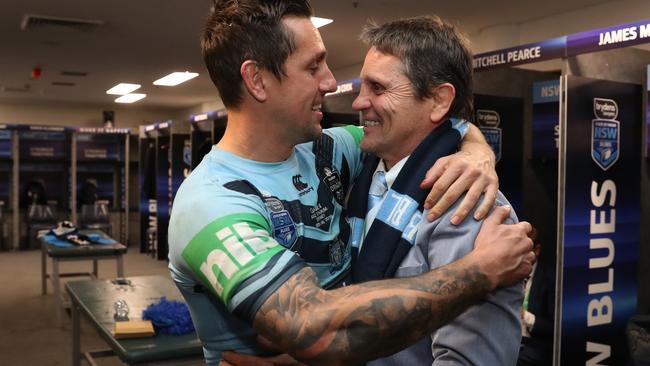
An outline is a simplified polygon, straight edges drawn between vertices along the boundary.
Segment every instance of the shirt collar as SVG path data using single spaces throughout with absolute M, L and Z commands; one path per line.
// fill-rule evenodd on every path
M 386 171 L 386 168 L 383 159 L 380 160 L 378 165 L 376 171 L 385 171 L 385 177 L 388 189 L 390 189 L 400 172 L 403 167 L 410 156 L 410 155 L 405 157 L 393 166 L 390 170 Z

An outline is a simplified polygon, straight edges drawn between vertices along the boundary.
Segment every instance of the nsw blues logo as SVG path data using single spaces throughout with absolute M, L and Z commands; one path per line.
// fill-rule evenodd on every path
M 619 158 L 620 134 L 620 122 L 616 120 L 618 113 L 618 107 L 615 101 L 610 99 L 594 98 L 594 114 L 596 119 L 592 120 L 591 151 L 592 158 L 601 169 L 606 170 L 610 168 Z
M 295 243 L 297 239 L 296 226 L 292 218 L 287 210 L 283 210 L 279 212 L 272 212 L 270 216 L 273 229 L 273 235 L 276 240 L 283 246 L 287 248 L 291 248 Z
M 497 127 L 479 127 L 480 131 L 482 132 L 488 143 L 491 147 L 495 154 L 496 162 L 500 161 L 502 153 L 502 129 Z
M 592 148 L 591 155 L 596 164 L 604 170 L 606 170 L 612 166 L 619 158 L 619 151 L 620 135 L 619 122 L 611 120 L 602 120 L 596 119 L 592 121 Z

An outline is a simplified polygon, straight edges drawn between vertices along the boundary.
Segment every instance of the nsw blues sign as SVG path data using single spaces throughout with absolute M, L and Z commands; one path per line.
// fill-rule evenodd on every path
M 561 298 L 560 319 L 559 357 L 561 365 L 624 365 L 626 356 L 625 329 L 627 319 L 636 312 L 637 292 L 637 267 L 640 237 L 640 183 L 641 103 L 642 89 L 637 85 L 568 76 L 566 80 L 566 119 L 561 122 L 561 136 L 565 167 L 560 170 L 560 216 L 560 242 Z

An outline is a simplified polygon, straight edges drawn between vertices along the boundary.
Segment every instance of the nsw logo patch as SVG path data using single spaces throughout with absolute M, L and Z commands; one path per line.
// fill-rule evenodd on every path
M 619 150 L 620 138 L 619 134 L 620 130 L 620 125 L 619 121 L 603 120 L 596 119 L 592 121 L 592 147 L 591 155 L 596 164 L 604 170 L 608 169 L 619 159 Z
M 273 228 L 273 235 L 277 242 L 278 242 L 283 246 L 290 249 L 295 243 L 297 239 L 296 226 L 292 218 L 287 210 L 283 210 L 279 212 L 270 212 L 271 223 Z

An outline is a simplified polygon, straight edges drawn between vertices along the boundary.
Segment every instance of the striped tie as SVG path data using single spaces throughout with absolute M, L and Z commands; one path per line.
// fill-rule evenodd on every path
M 368 211 L 372 210 L 381 200 L 387 191 L 388 189 L 385 177 L 385 171 L 375 171 L 369 190 L 368 197 Z

